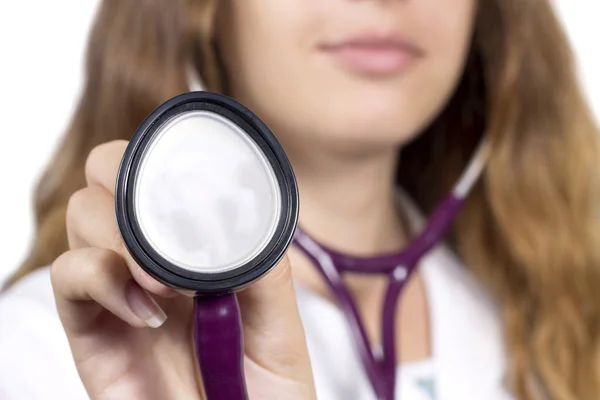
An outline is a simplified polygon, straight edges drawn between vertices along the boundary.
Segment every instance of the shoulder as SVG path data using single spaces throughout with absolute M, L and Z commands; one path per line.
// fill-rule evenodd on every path
M 34 304 L 43 306 L 47 306 L 53 304 L 53 297 L 52 288 L 50 280 L 50 267 L 41 268 L 30 273 L 3 292 L 0 292 L 0 310 L 6 311 L 6 305 L 26 301 L 30 304 Z
M 71 355 L 68 343 L 56 310 L 50 278 L 49 268 L 42 268 L 28 275 L 0 295 L 0 369 L 0 394 L 5 398 L 16 399 L 45 399 L 48 393 L 52 393 L 63 399 L 79 399 L 86 398 L 84 389 L 79 380 Z
M 4 327 L 0 331 L 0 335 L 6 335 L 7 332 L 11 332 L 28 327 L 34 328 L 33 332 L 39 331 L 43 328 L 54 327 L 58 322 L 58 315 L 56 310 L 50 278 L 50 273 L 49 268 L 42 268 L 31 273 L 0 294 L 0 326 Z

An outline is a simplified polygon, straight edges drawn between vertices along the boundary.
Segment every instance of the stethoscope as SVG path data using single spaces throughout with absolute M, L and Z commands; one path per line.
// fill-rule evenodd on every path
M 294 243 L 317 267 L 346 315 L 367 375 L 378 399 L 390 400 L 394 399 L 396 366 L 395 317 L 399 294 L 421 258 L 443 239 L 460 210 L 466 196 L 481 173 L 487 154 L 487 146 L 482 144 L 450 195 L 440 203 L 421 233 L 401 252 L 370 258 L 355 257 L 340 253 L 314 241 L 297 226 L 299 206 L 297 183 L 290 163 L 280 144 L 265 124 L 247 108 L 227 96 L 202 91 L 177 95 L 154 110 L 136 130 L 123 157 L 118 176 L 115 197 L 118 225 L 126 246 L 139 265 L 156 279 L 183 293 L 194 296 L 194 335 L 196 354 L 207 400 L 236 400 L 248 398 L 243 367 L 244 352 L 240 313 L 235 294 L 270 271 L 281 259 L 290 244 Z M 382 353 L 373 352 L 354 303 L 342 279 L 344 272 L 388 275 L 389 281 L 383 307 L 382 332 Z

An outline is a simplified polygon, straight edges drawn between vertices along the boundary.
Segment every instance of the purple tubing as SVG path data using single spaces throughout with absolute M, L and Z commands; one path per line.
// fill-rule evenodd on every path
M 343 254 L 313 241 L 298 227 L 293 242 L 318 268 L 347 318 L 349 326 L 367 375 L 378 400 L 393 400 L 395 395 L 396 355 L 396 333 L 395 320 L 398 300 L 405 283 L 416 268 L 421 258 L 444 238 L 462 208 L 463 200 L 450 195 L 443 200 L 432 214 L 422 232 L 413 239 L 405 249 L 396 253 L 374 257 L 356 257 Z M 367 274 L 388 274 L 389 284 L 384 300 L 382 316 L 382 331 L 383 357 L 378 359 L 373 355 L 369 341 L 355 305 L 342 279 L 342 272 L 349 272 Z
M 248 398 L 244 373 L 244 351 L 241 320 L 238 302 L 234 293 L 221 296 L 196 296 L 194 300 L 194 336 L 197 360 L 199 365 L 207 400 L 247 400 Z
M 379 400 L 393 400 L 395 394 L 396 354 L 396 338 L 395 319 L 398 300 L 405 283 L 416 268 L 421 258 L 444 238 L 463 205 L 462 199 L 449 195 L 436 208 L 422 232 L 403 250 L 397 253 L 374 257 L 356 257 L 345 255 L 315 242 L 298 227 L 293 241 L 317 267 L 337 299 L 339 305 L 346 315 L 368 377 Z M 198 361 L 206 394 L 208 400 L 248 400 L 243 364 L 244 354 L 240 311 L 235 293 L 221 296 L 196 296 L 194 302 L 194 336 Z M 370 343 L 354 303 L 342 279 L 342 272 L 349 272 L 369 274 L 382 273 L 389 275 L 389 285 L 384 299 L 382 325 L 383 358 L 377 359 L 372 353 Z

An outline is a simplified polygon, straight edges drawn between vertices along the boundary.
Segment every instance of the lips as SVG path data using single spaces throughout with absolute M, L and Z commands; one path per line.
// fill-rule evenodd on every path
M 409 41 L 399 36 L 387 35 L 365 35 L 327 44 L 321 46 L 322 51 L 329 55 L 339 64 L 345 68 L 356 73 L 371 75 L 389 75 L 398 74 L 404 71 L 410 67 L 416 59 L 420 58 L 423 54 L 422 50 Z

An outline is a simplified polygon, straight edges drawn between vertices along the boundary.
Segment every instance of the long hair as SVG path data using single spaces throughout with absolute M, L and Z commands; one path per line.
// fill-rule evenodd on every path
M 577 80 L 573 56 L 567 39 L 548 0 L 480 0 L 471 52 L 460 84 L 447 107 L 422 135 L 402 150 L 398 180 L 424 211 L 428 213 L 461 172 L 485 131 L 493 149 L 484 175 L 470 196 L 450 239 L 456 251 L 498 302 L 503 317 L 508 354 L 510 387 L 519 399 L 591 400 L 600 397 L 600 289 L 599 193 L 600 185 L 600 138 Z M 69 196 L 85 184 L 83 173 L 85 158 L 93 146 L 115 139 L 129 139 L 144 117 L 168 98 L 188 90 L 189 69 L 198 71 L 207 90 L 221 92 L 227 85 L 214 36 L 218 0 L 103 0 L 88 43 L 85 89 L 65 138 L 40 181 L 35 194 L 36 235 L 31 252 L 10 282 L 14 282 L 33 270 L 50 263 L 67 248 L 64 215 Z

